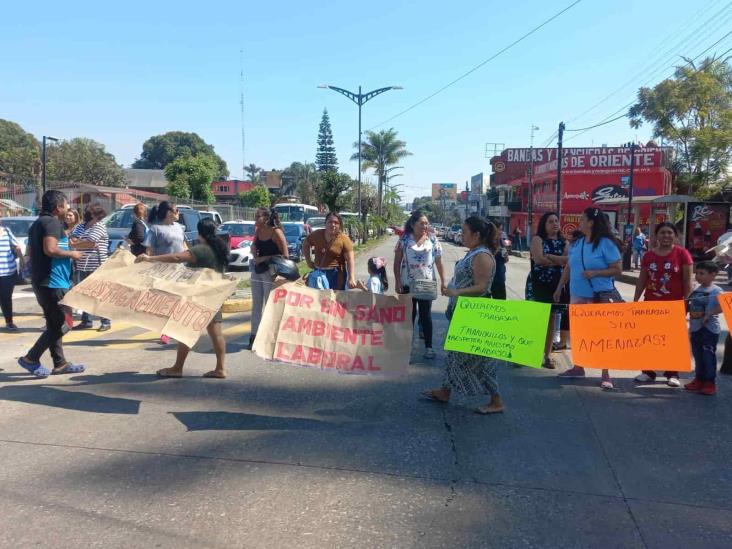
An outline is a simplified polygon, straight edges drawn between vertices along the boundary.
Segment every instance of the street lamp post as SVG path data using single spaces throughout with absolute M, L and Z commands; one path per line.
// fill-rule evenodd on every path
M 59 140 L 53 137 L 44 135 L 42 139 L 42 189 L 44 194 L 47 189 L 47 162 L 46 145 L 47 141 L 59 142 Z
M 390 86 L 370 91 L 366 93 L 362 93 L 362 89 L 359 85 L 358 94 L 341 88 L 325 84 L 317 86 L 318 88 L 329 89 L 337 92 L 345 96 L 358 105 L 358 185 L 357 190 L 358 212 L 360 217 L 365 221 L 365 215 L 362 209 L 361 184 L 362 182 L 361 168 L 362 154 L 362 106 L 371 99 L 390 90 L 399 90 L 404 89 L 400 86 Z
M 528 188 L 529 194 L 528 199 L 527 214 L 526 238 L 527 248 L 530 244 L 532 235 L 533 209 L 533 175 L 534 163 L 533 154 L 534 132 L 540 129 L 538 126 L 532 125 L 531 128 L 530 153 L 529 182 Z

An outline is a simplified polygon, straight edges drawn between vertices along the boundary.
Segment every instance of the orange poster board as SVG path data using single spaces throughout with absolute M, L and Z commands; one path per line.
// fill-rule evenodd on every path
M 732 292 L 728 292 L 720 295 L 718 299 L 726 320 L 728 327 L 732 330 Z
M 649 302 L 570 305 L 570 330 L 573 362 L 577 365 L 589 368 L 619 370 L 653 370 L 692 371 L 692 366 L 689 339 L 684 301 L 668 301 L 664 302 Z

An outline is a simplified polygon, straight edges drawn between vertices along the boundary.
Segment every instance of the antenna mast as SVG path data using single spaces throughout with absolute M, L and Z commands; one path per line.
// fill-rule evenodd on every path
M 245 147 L 246 143 L 245 130 L 244 103 L 244 83 L 243 60 L 243 50 L 240 50 L 240 106 L 241 128 L 241 142 L 242 164 L 242 170 L 241 174 L 242 180 L 245 180 Z

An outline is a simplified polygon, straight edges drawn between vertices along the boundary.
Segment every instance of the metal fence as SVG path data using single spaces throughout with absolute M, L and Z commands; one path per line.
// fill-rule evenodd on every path
M 49 181 L 46 188 L 60 190 L 68 197 L 70 205 L 81 212 L 89 203 L 99 203 L 110 213 L 126 205 L 141 202 L 149 208 L 163 200 L 170 200 L 167 195 L 123 187 L 110 187 L 89 185 L 75 182 Z M 0 172 L 0 211 L 3 216 L 32 215 L 38 212 L 40 205 L 40 183 L 35 179 Z M 224 221 L 239 220 L 254 220 L 256 209 L 243 207 L 226 203 L 215 203 L 210 205 L 203 202 L 191 200 L 177 200 L 178 205 L 188 205 L 197 210 L 218 212 Z

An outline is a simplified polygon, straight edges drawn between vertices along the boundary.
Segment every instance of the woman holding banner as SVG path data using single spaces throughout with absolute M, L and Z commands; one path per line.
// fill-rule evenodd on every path
M 280 222 L 278 213 L 265 208 L 258 208 L 255 215 L 255 239 L 252 248 L 254 266 L 250 267 L 252 298 L 251 329 L 249 341 L 249 349 L 253 346 L 263 313 L 273 282 L 269 261 L 273 256 L 289 257 L 286 238 Z
M 570 284 L 570 304 L 606 303 L 624 302 L 614 285 L 615 277 L 621 274 L 621 244 L 613 235 L 608 216 L 598 208 L 586 208 L 580 221 L 580 229 L 585 237 L 574 241 L 569 251 L 568 261 L 553 297 L 556 303 L 560 303 L 562 291 L 568 280 Z M 585 370 L 578 365 L 558 375 L 564 378 L 585 378 Z M 606 390 L 612 390 L 613 386 L 608 369 L 602 370 L 601 387 Z
M 432 291 L 429 295 L 423 294 L 413 298 L 412 323 L 419 316 L 419 325 L 424 335 L 425 347 L 424 357 L 431 360 L 437 355 L 432 347 L 433 327 L 431 315 L 432 301 L 437 298 L 437 278 L 435 274 L 439 273 L 441 288 L 445 288 L 444 270 L 442 260 L 442 249 L 440 243 L 431 233 L 427 216 L 417 209 L 410 217 L 405 224 L 404 234 L 400 238 L 395 249 L 394 268 L 395 279 L 398 293 L 406 294 L 410 293 L 414 294 L 415 283 L 420 284 L 420 281 L 425 281 L 424 287 L 432 285 Z M 491 240 L 490 247 L 494 246 Z
M 553 212 L 545 212 L 540 219 L 535 234 L 530 243 L 531 261 L 531 283 L 533 290 L 533 301 L 544 303 L 554 303 L 554 295 L 559 286 L 563 271 L 568 259 L 568 247 L 567 242 L 560 231 L 560 224 L 558 215 Z M 550 356 L 554 331 L 554 319 L 556 314 L 561 314 L 561 321 L 562 341 L 566 343 L 569 327 L 567 310 L 563 307 L 553 306 L 547 331 L 543 366 L 552 370 L 556 367 Z M 559 303 L 566 305 L 569 301 L 569 295 L 565 291 L 561 293 Z
M 469 247 L 469 252 L 455 266 L 453 278 L 443 292 L 450 300 L 446 314 L 451 319 L 458 297 L 491 297 L 490 290 L 495 272 L 494 248 L 497 229 L 493 224 L 474 215 L 466 219 L 462 226 L 463 245 Z M 489 395 L 490 399 L 487 404 L 474 410 L 478 414 L 490 414 L 503 412 L 504 406 L 498 389 L 497 370 L 500 361 L 491 358 L 453 351 L 447 351 L 447 363 L 442 386 L 437 389 L 425 391 L 422 396 L 434 402 L 448 403 L 453 390 L 467 396 Z
M 343 232 L 343 221 L 341 216 L 334 212 L 329 212 L 325 220 L 325 228 L 313 231 L 303 242 L 302 250 L 307 266 L 315 271 L 308 276 L 308 286 L 322 289 L 327 288 L 334 290 L 354 289 L 358 286 L 355 276 L 355 256 L 352 240 Z M 323 281 L 315 284 L 316 278 L 327 278 L 327 284 Z M 314 261 L 312 256 L 314 251 Z
M 655 227 L 655 245 L 653 249 L 642 255 L 640 273 L 636 286 L 634 301 L 639 301 L 642 296 L 645 301 L 660 301 L 683 300 L 689 297 L 692 290 L 692 275 L 693 261 L 689 252 L 684 248 L 676 244 L 678 237 L 678 231 L 675 225 L 669 222 L 663 222 Z M 681 386 L 678 372 L 667 370 L 664 374 L 668 386 L 676 388 Z M 654 382 L 657 376 L 656 371 L 644 370 L 634 381 L 641 383 Z
M 216 235 L 216 226 L 213 220 L 209 218 L 204 218 L 197 223 L 198 242 L 189 249 L 185 251 L 153 256 L 142 254 L 136 258 L 135 262 L 145 261 L 171 263 L 186 263 L 188 267 L 196 269 L 209 268 L 223 274 L 228 262 L 228 252 L 225 245 Z M 220 310 L 213 318 L 207 327 L 208 333 L 212 341 L 216 360 L 215 369 L 204 374 L 203 377 L 222 379 L 226 377 L 224 368 L 225 354 L 225 341 L 222 331 L 221 325 L 223 318 Z M 182 377 L 183 366 L 190 350 L 185 344 L 178 342 L 176 361 L 172 367 L 160 369 L 156 372 L 159 377 L 170 377 L 177 378 Z

